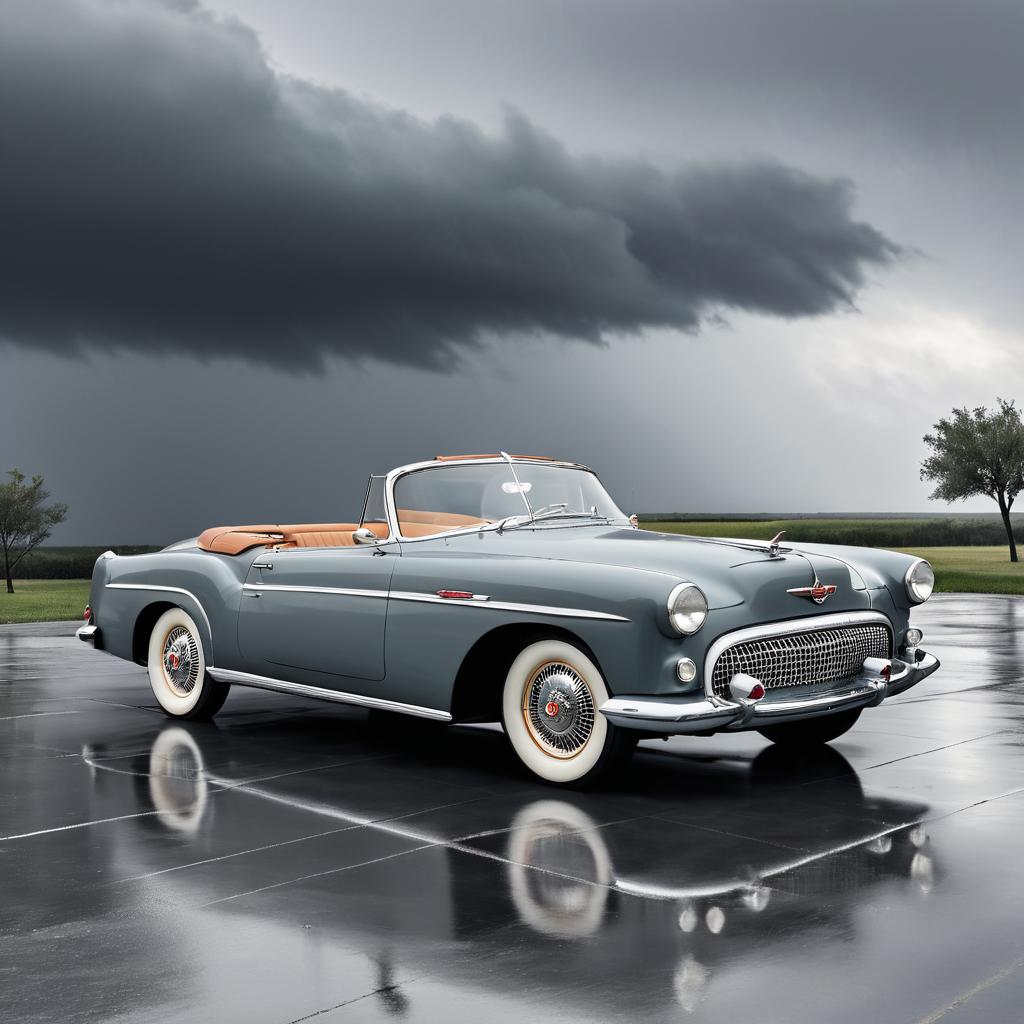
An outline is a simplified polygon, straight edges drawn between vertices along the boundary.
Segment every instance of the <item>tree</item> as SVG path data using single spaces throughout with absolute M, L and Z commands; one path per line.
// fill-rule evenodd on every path
M 937 484 L 930 497 L 949 502 L 976 496 L 988 496 L 997 502 L 1007 535 L 1011 562 L 1018 562 L 1018 556 L 1009 513 L 1016 497 L 1024 488 L 1024 422 L 1014 402 L 998 398 L 998 408 L 990 412 L 984 407 L 954 409 L 950 417 L 941 419 L 923 439 L 931 452 L 921 465 L 920 478 Z
M 9 482 L 0 485 L 0 543 L 3 553 L 7 593 L 14 593 L 12 577 L 15 569 L 24 556 L 49 537 L 53 527 L 64 521 L 68 507 L 61 503 L 45 504 L 50 495 L 44 488 L 44 479 L 36 474 L 28 484 L 24 474 L 16 469 L 8 471 Z

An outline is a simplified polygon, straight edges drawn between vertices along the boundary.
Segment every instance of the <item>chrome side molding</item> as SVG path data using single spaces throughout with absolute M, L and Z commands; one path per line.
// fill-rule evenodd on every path
M 207 666 L 207 672 L 217 680 L 231 684 L 264 689 L 317 699 L 388 711 L 445 722 L 451 721 L 452 716 L 446 711 L 363 695 L 350 693 L 233 670 Z

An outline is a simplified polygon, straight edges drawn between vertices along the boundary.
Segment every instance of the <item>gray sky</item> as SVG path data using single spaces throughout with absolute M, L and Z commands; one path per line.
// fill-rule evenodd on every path
M 27 0 L 0 8 L 0 281 L 0 464 L 40 473 L 73 511 L 56 542 L 165 542 L 222 521 L 340 520 L 356 514 L 365 474 L 439 453 L 504 448 L 570 457 L 595 465 L 623 507 L 647 511 L 921 510 L 932 507 L 917 474 L 923 432 L 950 407 L 1021 395 L 1021 213 L 1024 9 L 1017 4 L 779 2 L 361 2 L 224 0 L 205 6 L 149 0 Z

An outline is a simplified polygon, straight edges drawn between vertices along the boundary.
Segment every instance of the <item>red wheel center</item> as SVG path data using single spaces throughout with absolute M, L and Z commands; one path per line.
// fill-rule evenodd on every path
M 178 667 L 179 663 L 179 659 L 178 655 L 174 652 L 170 652 L 168 656 L 168 660 L 171 668 L 175 671 Z
M 555 717 L 559 714 L 560 708 L 559 704 L 555 700 L 551 700 L 546 703 L 545 710 L 546 714 L 550 717 Z

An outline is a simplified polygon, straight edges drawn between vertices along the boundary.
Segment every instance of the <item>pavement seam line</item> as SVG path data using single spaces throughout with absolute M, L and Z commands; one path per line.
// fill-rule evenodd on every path
M 989 977 L 955 998 L 943 1007 L 929 1015 L 916 1021 L 915 1024 L 933 1024 L 965 1004 L 979 994 L 1004 980 L 1024 966 L 1024 958 L 1020 958 L 1015 963 L 1006 966 Z

